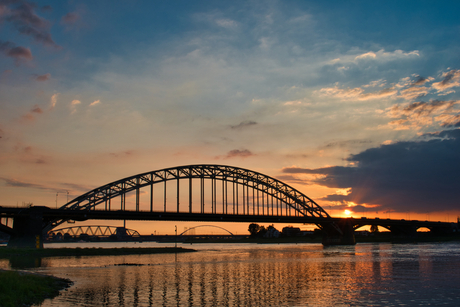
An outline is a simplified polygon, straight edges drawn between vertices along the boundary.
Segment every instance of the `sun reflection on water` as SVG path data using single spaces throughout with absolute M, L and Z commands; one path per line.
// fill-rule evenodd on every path
M 390 306 L 405 302 L 433 302 L 439 296 L 451 295 L 451 299 L 460 301 L 460 291 L 438 294 L 428 288 L 432 285 L 442 285 L 448 282 L 443 279 L 447 273 L 451 283 L 453 277 L 459 282 L 460 244 L 455 245 L 454 252 L 446 253 L 454 261 L 435 261 L 440 249 L 430 248 L 421 249 L 417 246 L 402 248 L 389 244 L 367 244 L 327 248 L 317 244 L 297 245 L 293 244 L 279 245 L 236 245 L 202 246 L 200 251 L 189 254 L 114 256 L 67 258 L 46 258 L 41 261 L 42 266 L 38 271 L 69 278 L 75 281 L 75 285 L 54 300 L 47 300 L 42 306 L 235 306 L 315 306 L 358 305 Z

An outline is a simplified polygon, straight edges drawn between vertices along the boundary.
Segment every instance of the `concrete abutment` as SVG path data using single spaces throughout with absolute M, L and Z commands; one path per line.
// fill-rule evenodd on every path
M 19 248 L 43 248 L 43 237 L 42 233 L 43 223 L 43 212 L 41 208 L 37 207 L 33 207 L 24 209 L 26 214 L 22 214 L 14 218 L 13 231 L 15 231 L 11 235 L 8 243 L 8 247 Z

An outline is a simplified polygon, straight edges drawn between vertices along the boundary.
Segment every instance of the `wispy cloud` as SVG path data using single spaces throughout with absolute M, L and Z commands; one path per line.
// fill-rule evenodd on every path
M 43 113 L 43 109 L 39 106 L 38 105 L 34 105 L 29 112 L 22 116 L 22 119 L 26 121 L 27 122 L 32 122 L 35 120 L 35 116 Z
M 194 15 L 194 19 L 200 22 L 205 22 L 211 24 L 211 25 L 220 27 L 228 29 L 233 29 L 237 27 L 238 26 L 238 22 L 232 19 L 225 17 L 222 13 L 215 11 L 214 12 L 208 13 L 198 13 Z
M 36 6 L 30 3 L 23 1 L 7 1 L 3 10 L 2 19 L 11 24 L 15 30 L 24 35 L 32 37 L 35 41 L 44 45 L 59 48 L 59 46 L 53 40 L 49 31 L 50 27 L 50 23 L 45 19 L 39 16 L 35 11 Z
M 429 93 L 430 89 L 430 88 L 422 86 L 423 87 L 410 87 L 401 91 L 400 93 L 403 98 L 407 100 L 412 100 L 425 96 Z
M 50 108 L 52 109 L 56 106 L 58 97 L 59 95 L 59 93 L 56 93 L 52 95 L 50 101 Z
M 48 191 L 61 193 L 74 192 L 80 192 L 80 193 L 88 191 L 92 189 L 93 187 L 71 183 L 58 183 L 46 185 L 33 183 L 13 178 L 1 178 L 0 176 L 0 180 L 4 181 L 6 186 L 10 187 L 23 188 L 28 188 Z
M 61 23 L 67 25 L 73 24 L 79 20 L 80 19 L 80 15 L 76 12 L 69 12 L 61 18 Z
M 112 157 L 117 158 L 121 158 L 132 157 L 135 153 L 135 151 L 133 150 L 127 150 L 127 151 L 112 153 L 108 154 Z
M 372 62 L 381 63 L 389 62 L 399 60 L 408 60 L 415 59 L 420 57 L 420 52 L 417 50 L 407 52 L 402 50 L 386 51 L 383 49 L 376 51 L 369 51 L 358 53 L 342 55 L 333 59 L 328 62 L 329 65 L 334 65 L 338 68 L 349 69 L 351 65 L 361 65 Z
M 16 187 L 29 188 L 45 190 L 49 190 L 50 188 L 43 185 L 27 182 L 11 178 L 0 178 L 4 180 L 6 185 L 10 187 Z
M 449 126 L 453 126 L 457 124 L 456 120 L 460 114 L 460 109 L 455 107 L 460 105 L 460 101 L 449 101 L 433 100 L 429 102 L 415 102 L 403 105 L 395 104 L 386 110 L 386 115 L 392 118 L 399 118 L 390 122 L 389 126 L 396 130 L 401 130 L 414 129 L 418 130 L 426 126 L 430 126 L 437 124 L 442 127 Z
M 17 66 L 21 63 L 27 61 L 31 61 L 33 58 L 32 54 L 30 49 L 20 46 L 15 46 L 14 43 L 8 42 L 4 42 L 0 41 L 0 51 L 4 53 L 5 55 L 14 59 Z
M 38 105 L 35 105 L 31 110 L 32 113 L 36 113 L 40 114 L 44 112 L 43 111 Z
M 41 82 L 49 80 L 51 78 L 51 74 L 49 73 L 42 75 L 36 75 L 35 78 L 36 81 L 40 81 Z
M 92 102 L 89 106 L 91 107 L 96 105 L 100 103 L 100 100 L 96 100 Z
M 404 58 L 419 57 L 420 55 L 418 50 L 411 51 L 409 52 L 405 52 L 402 50 L 396 50 L 392 52 L 387 52 L 383 49 L 380 50 L 376 52 L 371 51 L 358 55 L 354 58 L 355 61 L 366 60 L 370 60 L 389 61 Z
M 408 101 L 412 101 L 436 93 L 443 96 L 456 92 L 452 89 L 460 86 L 460 71 L 456 70 L 451 70 L 441 74 L 442 81 L 436 82 L 434 77 L 423 77 L 415 74 L 410 77 L 406 77 L 402 78 L 397 82 L 386 88 L 376 91 L 371 89 L 384 86 L 387 82 L 383 79 L 377 80 L 361 86 L 353 88 L 346 88 L 340 87 L 338 83 L 333 87 L 326 87 L 314 92 L 321 97 L 331 97 L 346 101 L 361 101 L 381 99 L 390 99 L 395 100 L 402 98 Z
M 393 96 L 397 94 L 397 91 L 391 88 L 386 88 L 376 92 L 365 92 L 364 88 L 342 89 L 336 86 L 331 88 L 323 88 L 317 93 L 321 96 L 326 97 L 333 97 L 345 100 L 357 100 L 364 101 L 368 100 L 379 99 Z
M 70 104 L 71 113 L 74 114 L 77 110 L 77 105 L 80 105 L 81 103 L 81 101 L 76 99 L 74 100 L 72 100 Z
M 454 69 L 449 71 L 442 73 L 441 78 L 442 76 L 443 80 L 439 82 L 435 82 L 432 86 L 439 92 L 444 92 L 454 87 L 459 87 L 460 85 L 460 70 L 456 70 Z
M 227 159 L 238 157 L 245 158 L 252 156 L 254 156 L 254 154 L 250 151 L 246 149 L 238 150 L 240 149 L 235 149 L 230 151 L 229 151 L 225 157 Z
M 257 125 L 257 122 L 248 120 L 250 121 L 243 121 L 241 122 L 237 125 L 230 125 L 231 129 L 241 129 L 249 127 L 256 125 Z

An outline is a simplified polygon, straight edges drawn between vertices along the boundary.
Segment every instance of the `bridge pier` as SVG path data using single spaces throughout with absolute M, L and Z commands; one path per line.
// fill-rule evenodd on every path
M 42 233 L 43 221 L 43 212 L 41 208 L 37 207 L 33 207 L 24 209 L 28 213 L 19 215 L 14 218 L 13 231 L 11 235 L 7 246 L 15 248 L 43 248 L 43 237 Z
M 332 222 L 330 223 L 321 225 L 323 230 L 323 238 L 322 243 L 324 246 L 337 245 L 355 245 L 356 243 L 354 232 L 354 226 L 351 220 L 347 219 L 342 219 L 337 223 Z
M 413 225 L 394 225 L 389 227 L 391 234 L 395 239 L 413 239 L 417 237 L 417 227 Z

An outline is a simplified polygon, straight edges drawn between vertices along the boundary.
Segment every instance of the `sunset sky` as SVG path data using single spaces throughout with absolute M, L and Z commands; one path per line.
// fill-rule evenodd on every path
M 63 205 L 72 198 L 104 184 L 139 173 L 186 164 L 221 164 L 247 168 L 279 179 L 303 192 L 334 216 L 342 216 L 346 208 L 356 216 L 403 218 L 455 221 L 460 211 L 460 2 L 454 1 L 33 1 L 0 0 L 0 206 L 20 206 L 24 203 L 54 207 Z

